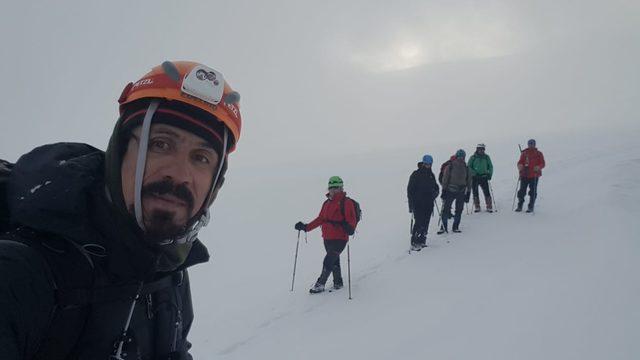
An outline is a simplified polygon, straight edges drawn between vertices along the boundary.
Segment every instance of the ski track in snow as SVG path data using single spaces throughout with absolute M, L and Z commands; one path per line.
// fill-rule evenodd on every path
M 260 337 L 262 331 L 271 326 L 273 326 L 278 322 L 294 315 L 294 311 L 287 311 L 268 319 L 256 326 L 256 332 L 242 340 L 235 343 L 219 352 L 218 355 L 230 355 L 243 347 L 249 345 L 254 340 Z M 405 261 L 411 258 L 411 256 L 421 256 L 413 250 L 411 254 L 404 253 L 391 257 L 391 260 L 381 261 L 374 265 L 362 270 L 360 274 L 351 282 L 357 284 L 378 273 L 386 267 L 402 261 Z M 309 294 L 309 296 L 320 298 L 327 296 L 336 296 L 344 291 L 348 292 L 348 284 L 345 284 L 345 287 L 337 291 L 331 291 L 325 290 L 325 292 L 320 294 Z M 330 300 L 321 300 L 317 303 L 307 307 L 300 313 L 308 314 L 318 310 Z M 432 244 L 427 248 L 422 249 L 420 252 L 426 252 L 430 249 L 437 249 L 439 246 L 435 244 L 435 240 L 431 240 Z M 443 235 L 434 235 L 441 237 L 443 242 L 449 234 Z M 455 236 L 461 236 L 464 234 L 455 234 Z M 355 292 L 355 285 L 353 289 Z M 490 215 L 496 215 L 496 213 Z M 333 294 L 335 292 L 338 294 Z

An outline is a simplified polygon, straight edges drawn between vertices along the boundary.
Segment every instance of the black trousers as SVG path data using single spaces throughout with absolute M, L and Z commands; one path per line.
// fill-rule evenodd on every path
M 333 274 L 333 278 L 334 284 L 338 284 L 342 285 L 343 281 L 341 273 L 340 260 L 340 255 L 347 245 L 347 240 L 330 240 L 324 239 L 324 246 L 326 251 L 326 255 L 323 261 L 322 273 L 316 282 L 324 285 L 327 282 L 329 275 Z
M 465 196 L 465 192 L 463 191 L 461 192 L 446 192 L 443 197 L 442 222 L 445 229 L 449 228 L 448 227 L 448 219 L 452 217 L 454 218 L 454 220 L 452 228 L 457 230 L 461 221 L 461 216 L 464 208 Z M 452 215 L 451 211 L 454 201 L 455 203 L 455 215 Z
M 485 197 L 486 198 L 490 198 L 490 194 L 488 182 L 488 179 L 484 177 L 473 177 L 472 180 L 472 188 L 473 196 L 474 200 L 479 198 L 479 192 L 478 188 L 479 186 L 482 190 Z
M 537 199 L 537 194 L 538 178 L 520 178 L 520 188 L 517 195 L 519 200 L 519 204 L 523 203 L 525 199 L 526 192 L 529 187 L 529 198 L 530 196 L 529 205 L 531 208 L 535 203 L 536 197 Z
M 431 216 L 433 212 L 433 206 L 422 209 L 418 208 L 413 210 L 414 221 L 414 225 L 412 231 L 411 243 L 420 244 L 425 244 L 428 232 L 429 225 Z

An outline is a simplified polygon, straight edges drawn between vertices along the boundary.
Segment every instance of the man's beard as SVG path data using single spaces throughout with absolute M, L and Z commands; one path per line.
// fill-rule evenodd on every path
M 175 213 L 173 212 L 160 209 L 156 209 L 145 217 L 145 227 L 146 229 L 145 234 L 148 239 L 154 242 L 159 242 L 179 236 L 185 232 L 186 224 L 175 224 Z
M 185 223 L 181 224 L 176 223 L 176 212 L 160 209 L 156 209 L 146 214 L 143 208 L 143 217 L 145 228 L 145 237 L 155 243 L 174 238 L 183 234 L 189 224 L 188 218 Z M 144 199 L 159 195 L 169 194 L 185 202 L 187 205 L 185 210 L 187 217 L 192 213 L 194 204 L 194 197 L 186 186 L 181 184 L 175 185 L 171 180 L 163 180 L 148 184 L 142 187 L 141 194 L 142 201 L 144 204 Z M 130 208 L 131 213 L 134 213 L 133 204 Z

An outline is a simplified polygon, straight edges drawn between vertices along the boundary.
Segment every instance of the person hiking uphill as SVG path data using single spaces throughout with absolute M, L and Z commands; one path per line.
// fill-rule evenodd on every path
M 411 244 L 411 249 L 415 251 L 420 251 L 422 247 L 426 247 L 426 241 L 430 219 L 433 212 L 434 202 L 439 193 L 439 187 L 437 184 L 435 176 L 432 171 L 433 158 L 429 155 L 424 155 L 421 162 L 418 163 L 418 169 L 411 174 L 407 188 L 407 192 L 409 207 L 409 212 L 413 214 L 415 222 L 412 229 Z
M 119 100 L 120 112 L 106 152 L 81 143 L 60 143 L 41 146 L 21 157 L 11 169 L 6 187 L 0 189 L 6 196 L 10 228 L 0 229 L 0 349 L 4 360 L 63 359 L 192 359 L 187 338 L 194 318 L 187 268 L 209 260 L 206 246 L 198 238 L 199 230 L 209 222 L 209 211 L 223 183 L 229 153 L 234 150 L 240 135 L 241 123 L 239 98 L 219 72 L 196 62 L 167 62 L 153 69 L 140 80 L 125 87 Z
M 349 238 L 349 233 L 352 234 L 357 224 L 356 210 L 356 206 L 354 201 L 347 197 L 343 189 L 344 184 L 342 179 L 338 176 L 334 176 L 329 179 L 328 186 L 327 200 L 323 204 L 320 212 L 317 218 L 307 224 L 301 222 L 295 223 L 295 229 L 300 231 L 310 232 L 321 225 L 322 235 L 326 252 L 323 262 L 321 274 L 311 289 L 309 293 L 318 293 L 324 291 L 329 275 L 333 275 L 333 289 L 339 289 L 343 287 L 343 280 L 341 272 L 340 259 L 340 255 L 345 248 Z
M 492 199 L 489 184 L 493 174 L 493 166 L 490 157 L 485 152 L 485 144 L 478 144 L 476 151 L 469 159 L 468 166 L 471 172 L 472 180 L 472 188 L 474 208 L 474 212 L 481 212 L 478 187 L 481 187 L 484 195 L 487 212 L 493 212 Z
M 448 219 L 453 217 L 454 221 L 452 227 L 453 232 L 461 232 L 459 227 L 464 206 L 464 203 L 469 201 L 471 181 L 471 173 L 466 164 L 465 160 L 466 152 L 461 149 L 456 152 L 456 158 L 448 165 L 444 168 L 442 183 L 442 190 L 443 205 L 442 212 L 442 224 L 441 228 L 437 234 L 448 232 Z M 455 215 L 451 214 L 452 205 L 455 201 Z
M 520 180 L 520 188 L 517 194 L 518 198 L 518 204 L 515 211 L 520 212 L 522 211 L 526 193 L 529 187 L 529 200 L 528 207 L 526 212 L 533 212 L 537 195 L 537 188 L 539 179 L 542 175 L 542 170 L 545 166 L 545 160 L 542 152 L 537 149 L 535 139 L 530 139 L 528 142 L 528 148 L 523 151 L 517 164 Z

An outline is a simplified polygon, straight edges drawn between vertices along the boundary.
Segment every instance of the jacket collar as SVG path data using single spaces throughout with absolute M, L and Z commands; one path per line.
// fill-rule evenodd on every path
M 337 200 L 337 201 L 341 200 L 346 197 L 346 192 L 342 191 L 342 192 L 337 193 L 332 197 L 334 198 L 330 198 L 330 194 L 328 193 L 327 192 L 326 197 L 330 200 Z

